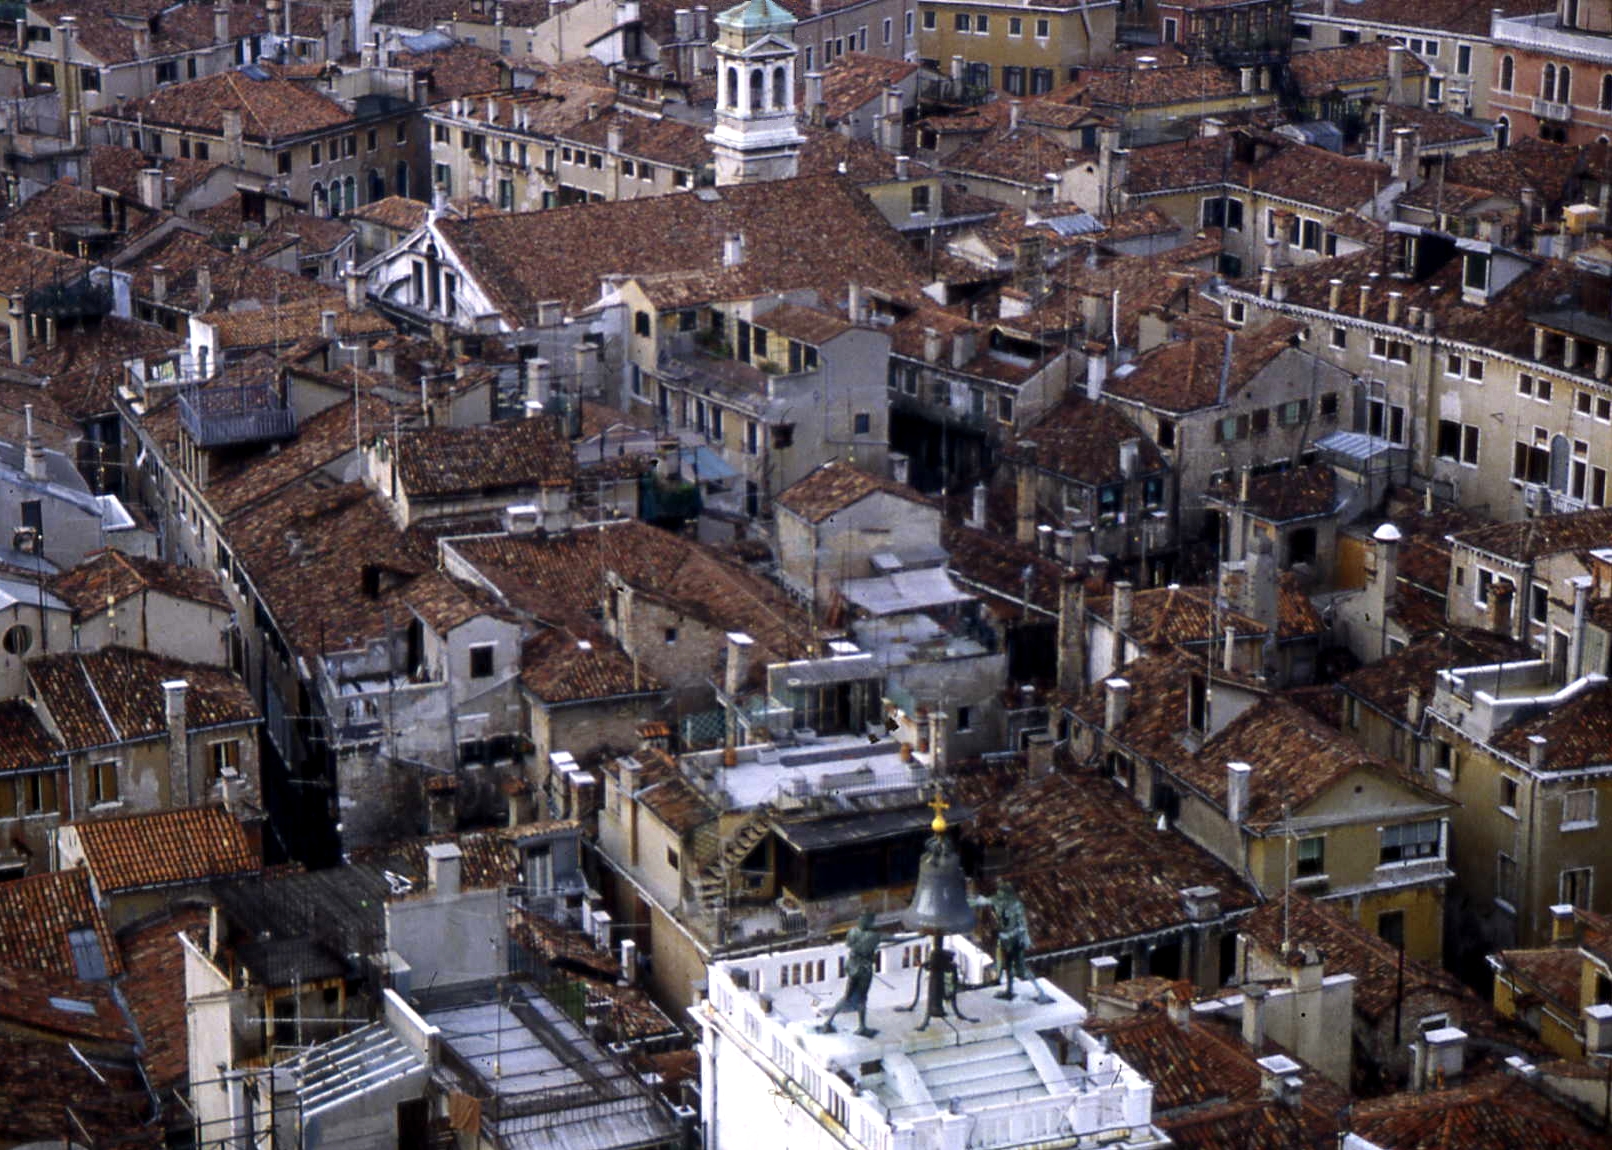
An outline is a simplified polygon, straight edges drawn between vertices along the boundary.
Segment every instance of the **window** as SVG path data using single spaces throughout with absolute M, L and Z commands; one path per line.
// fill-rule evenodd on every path
M 281 175 L 287 175 L 291 174 L 293 165 L 293 157 L 290 150 L 284 150 L 276 154 L 276 163 L 277 173 Z
M 1243 201 L 1230 197 L 1218 196 L 1205 199 L 1202 203 L 1202 226 L 1207 227 L 1222 227 L 1232 231 L 1241 231 L 1243 227 Z
M 1477 426 L 1460 424 L 1454 421 L 1440 420 L 1438 425 L 1437 454 L 1439 458 L 1475 466 L 1478 461 L 1478 447 L 1480 430 Z
M 1160 448 L 1169 449 L 1174 449 L 1176 445 L 1176 422 L 1160 417 L 1157 422 L 1155 441 Z
M 975 18 L 975 33 L 981 35 L 989 35 L 989 16 L 985 14 L 978 14 Z
M 1548 447 L 1541 443 L 1530 443 L 1519 440 L 1514 442 L 1514 458 L 1511 478 L 1516 481 L 1533 484 L 1544 484 L 1548 482 L 1550 467 L 1550 453 Z
M 638 336 L 647 337 L 651 335 L 651 317 L 647 311 L 640 310 L 635 313 L 635 332 Z
M 1384 827 L 1381 832 L 1380 865 L 1437 857 L 1440 837 L 1440 824 L 1436 819 Z
M 93 806 L 118 802 L 118 762 L 114 759 L 90 764 L 90 800 Z
M 401 145 L 407 142 L 408 134 L 408 126 L 406 122 L 400 121 L 395 125 L 394 142 Z
M 1232 300 L 1227 303 L 1226 319 L 1230 324 L 1241 325 L 1246 322 L 1246 304 L 1240 300 Z
M 931 205 L 931 187 L 927 184 L 916 184 L 910 190 L 910 212 L 915 215 L 929 213 Z
M 967 732 L 973 729 L 974 708 L 970 706 L 959 706 L 957 710 L 957 720 L 956 731 L 961 732 Z
M 1295 874 L 1300 877 L 1309 877 L 1325 874 L 1325 836 L 1313 836 L 1297 840 L 1295 855 Z
M 1459 44 L 1456 51 L 1456 65 L 1455 70 L 1458 75 L 1470 75 L 1472 70 L 1472 46 L 1467 44 Z
M 164 61 L 157 64 L 155 70 L 156 83 L 160 84 L 176 83 L 178 79 L 177 61 Z
M 14 655 L 23 655 L 33 648 L 33 637 L 31 628 L 24 624 L 18 623 L 7 629 L 0 639 L 0 645 L 6 653 Z
M 853 425 L 853 434 L 858 435 L 867 435 L 871 433 L 871 418 L 870 413 L 863 412 L 854 414 Z
M 663 634 L 663 638 L 666 645 L 675 645 L 678 638 L 678 629 L 675 627 L 665 627 Z
M 1343 350 L 1347 349 L 1348 339 L 1348 334 L 1347 329 L 1340 327 L 1333 327 L 1331 330 L 1330 343 L 1331 347 L 1335 349 Z
M 1434 745 L 1434 768 L 1436 773 L 1452 781 L 1458 773 L 1460 764 L 1460 754 L 1451 744 L 1438 740 Z
M 666 862 L 668 867 L 674 871 L 680 869 L 680 858 L 679 853 L 675 848 L 668 846 L 666 849 Z
M 238 773 L 240 769 L 240 754 L 241 744 L 239 739 L 229 739 L 215 742 L 210 744 L 211 765 L 213 778 L 221 777 L 223 770 L 227 768 Z
M 1405 944 L 1404 912 L 1400 909 L 1378 912 L 1376 926 L 1379 937 L 1397 950 L 1403 951 Z
M 1515 816 L 1518 807 L 1519 785 L 1516 779 L 1502 774 L 1499 781 L 1499 806 L 1502 811 Z
M 1008 23 L 1008 35 L 1011 37 L 1022 37 L 1023 31 L 1023 19 L 1019 17 L 1010 17 Z
M 1529 607 L 1529 616 L 1532 621 L 1543 624 L 1547 621 L 1548 615 L 1549 598 L 1548 587 L 1541 583 L 1535 583 L 1530 586 Z
M 1044 40 L 1050 38 L 1050 18 L 1038 18 L 1035 23 L 1035 37 Z
M 1514 91 L 1515 69 L 1515 63 L 1513 57 L 1507 55 L 1502 57 L 1500 64 L 1497 86 L 1499 90 L 1509 92 Z
M 1593 874 L 1593 867 L 1565 869 L 1561 871 L 1559 881 L 1559 902 L 1583 909 L 1589 909 L 1591 905 Z
M 893 20 L 887 17 L 882 22 L 882 41 L 884 45 L 890 45 L 893 40 Z
M 494 660 L 495 644 L 476 644 L 469 649 L 470 675 L 472 679 L 490 678 L 494 672 Z
M 1304 40 L 1309 41 L 1312 37 L 1312 27 L 1309 23 L 1299 22 L 1292 23 L 1292 37 L 1297 40 Z
M 59 809 L 57 777 L 56 772 L 45 772 L 26 776 L 18 782 L 22 807 L 21 814 L 32 815 L 56 813 Z
M 1026 71 L 1023 67 L 1013 66 L 1003 66 L 1002 71 L 1002 87 L 1009 95 L 1022 96 L 1026 94 Z
M 1345 29 L 1340 31 L 1339 36 L 1339 42 L 1340 46 L 1352 45 L 1360 42 L 1360 31 L 1353 29 Z
M 954 16 L 954 31 L 961 33 L 968 33 L 971 29 L 971 19 L 969 14 L 965 13 L 956 13 Z
M 936 26 L 936 12 L 932 9 L 925 9 L 922 14 L 922 27 L 926 30 L 935 30 Z M 909 22 L 912 13 L 908 13 Z
M 1563 797 L 1563 805 L 1560 829 L 1564 831 L 1586 829 L 1597 826 L 1597 793 L 1592 787 L 1567 791 Z

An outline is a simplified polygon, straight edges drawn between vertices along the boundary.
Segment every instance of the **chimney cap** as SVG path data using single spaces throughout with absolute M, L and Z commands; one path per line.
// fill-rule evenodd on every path
M 170 693 L 187 690 L 189 685 L 188 680 L 178 679 L 165 681 L 161 685 L 164 691 Z
M 1401 540 L 1402 535 L 1398 528 L 1391 522 L 1384 522 L 1373 532 L 1373 538 L 1380 542 L 1397 542 Z

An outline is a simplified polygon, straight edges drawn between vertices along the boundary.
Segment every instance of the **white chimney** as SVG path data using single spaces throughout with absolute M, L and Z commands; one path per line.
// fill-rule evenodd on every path
M 741 264 L 744 258 L 744 238 L 742 233 L 731 233 L 724 238 L 723 251 L 723 267 L 735 267 Z
M 1131 685 L 1126 679 L 1114 678 L 1106 681 L 1105 713 L 1104 720 L 1105 730 L 1112 732 L 1125 722 L 1128 712 L 1128 702 L 1131 689 Z
M 985 483 L 977 483 L 973 489 L 972 494 L 971 514 L 967 525 L 979 529 L 983 529 L 985 524 L 988 488 Z
M 1122 634 L 1129 631 L 1133 620 L 1134 586 L 1130 581 L 1119 581 L 1114 584 L 1112 604 L 1112 625 L 1115 631 Z
M 462 868 L 462 852 L 455 843 L 430 844 L 426 847 L 428 888 L 435 894 L 447 898 L 457 897 L 461 892 Z
M 162 684 L 165 700 L 165 711 L 168 735 L 170 807 L 190 806 L 194 801 L 190 785 L 189 752 L 187 721 L 187 704 L 188 682 L 184 680 L 170 680 Z
M 1235 826 L 1240 826 L 1248 812 L 1249 787 L 1252 768 L 1249 764 L 1240 762 L 1227 763 L 1226 817 Z
M 39 481 L 46 480 L 45 460 L 41 441 L 34 429 L 33 406 L 30 402 L 24 405 L 25 425 L 24 450 L 24 472 L 29 478 Z

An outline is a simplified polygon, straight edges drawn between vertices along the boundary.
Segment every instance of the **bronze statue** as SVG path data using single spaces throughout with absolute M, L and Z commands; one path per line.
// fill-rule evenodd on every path
M 1028 980 L 1035 991 L 1035 1001 L 1043 1003 L 1050 1001 L 1027 966 L 1026 959 L 1031 943 L 1026 913 L 1023 904 L 1010 882 L 1004 880 L 998 884 L 991 899 L 975 898 L 976 905 L 990 905 L 995 915 L 997 924 L 997 939 L 1002 958 L 1001 971 L 1006 977 L 1006 989 L 997 993 L 996 998 L 1012 1001 L 1014 978 Z
M 876 956 L 883 940 L 875 925 L 875 915 L 871 912 L 863 912 L 857 925 L 846 936 L 847 956 L 847 978 L 845 991 L 828 1018 L 819 1029 L 821 1033 L 835 1033 L 834 1019 L 842 1010 L 856 1010 L 859 1025 L 854 1033 L 858 1036 L 872 1038 L 878 1031 L 868 1028 L 866 1018 L 869 993 L 874 973 Z

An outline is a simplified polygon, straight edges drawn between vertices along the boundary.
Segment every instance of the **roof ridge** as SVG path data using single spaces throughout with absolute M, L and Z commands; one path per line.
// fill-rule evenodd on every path
M 100 713 L 113 737 L 113 742 L 120 743 L 124 741 L 122 733 L 112 718 L 95 684 L 82 655 L 75 653 L 75 660 Z

